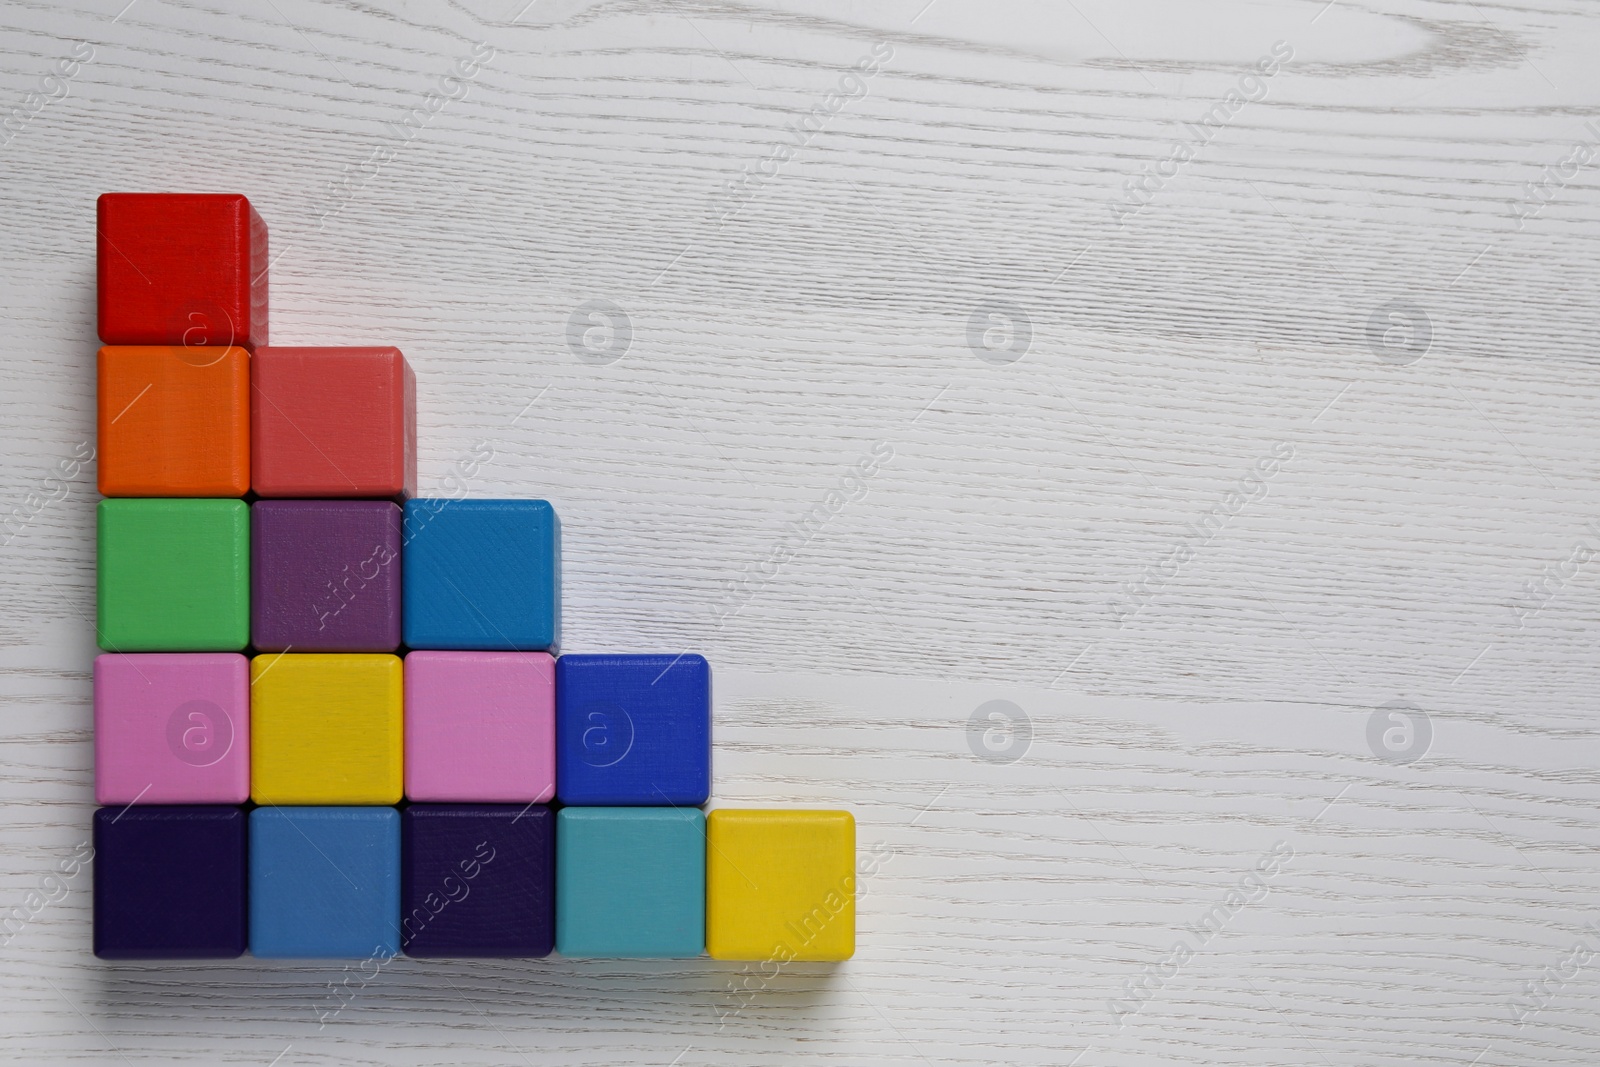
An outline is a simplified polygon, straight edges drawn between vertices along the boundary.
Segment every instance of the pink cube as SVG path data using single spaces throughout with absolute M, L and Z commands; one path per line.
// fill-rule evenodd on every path
M 405 793 L 412 801 L 512 803 L 535 803 L 549 801 L 555 794 L 554 724 L 554 658 L 543 652 L 412 651 L 405 658 Z
M 250 737 L 248 660 L 238 653 L 158 653 L 154 654 L 101 654 L 94 665 L 95 791 L 97 804 L 239 804 L 250 794 Z

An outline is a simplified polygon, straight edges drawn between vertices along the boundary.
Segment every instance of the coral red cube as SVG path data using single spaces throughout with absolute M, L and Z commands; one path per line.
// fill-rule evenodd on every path
M 410 497 L 416 492 L 415 378 L 401 351 L 393 347 L 307 348 L 268 348 L 257 350 L 252 361 L 252 470 L 254 490 L 260 497 Z
M 109 193 L 99 197 L 97 256 L 99 337 L 106 345 L 180 345 L 190 347 L 263 346 L 268 341 L 268 231 L 246 197 L 237 194 Z

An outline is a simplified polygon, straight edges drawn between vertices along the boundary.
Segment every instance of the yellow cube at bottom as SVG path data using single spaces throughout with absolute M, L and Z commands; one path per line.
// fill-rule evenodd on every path
M 706 950 L 714 959 L 761 961 L 833 961 L 851 958 L 855 945 L 855 822 L 848 811 L 718 809 L 707 815 Z
M 251 662 L 251 798 L 258 804 L 295 805 L 388 805 L 400 802 L 403 786 L 403 672 L 401 658 L 388 654 L 287 654 L 259 654 Z

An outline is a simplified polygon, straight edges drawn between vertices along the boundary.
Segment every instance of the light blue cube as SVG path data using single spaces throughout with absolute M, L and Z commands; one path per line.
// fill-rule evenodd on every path
M 680 958 L 701 955 L 705 942 L 705 817 L 699 809 L 655 807 L 567 807 L 557 812 L 556 951 L 565 957 Z
M 401 819 L 394 807 L 259 807 L 249 814 L 249 934 L 251 954 L 265 958 L 387 959 L 399 953 Z

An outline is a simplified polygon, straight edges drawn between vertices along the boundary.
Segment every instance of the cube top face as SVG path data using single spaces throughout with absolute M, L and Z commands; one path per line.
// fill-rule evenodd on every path
M 253 646 L 259 651 L 346 652 L 393 652 L 401 642 L 401 511 L 393 502 L 369 500 L 261 500 L 251 507 L 252 545 L 251 628 Z
M 246 948 L 246 821 L 238 808 L 203 806 L 100 808 L 94 815 L 94 954 L 102 959 L 172 959 L 235 958 Z
M 548 807 L 521 805 L 413 805 L 402 812 L 404 831 L 401 922 L 405 953 L 415 957 L 540 957 L 550 954 L 554 937 L 555 819 Z
M 250 479 L 249 404 L 249 354 L 242 348 L 129 347 L 103 347 L 98 354 L 98 486 L 103 495 L 117 497 L 238 497 L 249 491 Z
M 710 795 L 711 709 L 710 667 L 702 655 L 567 655 L 557 659 L 557 792 L 564 805 L 700 805 Z
M 386 805 L 398 803 L 403 793 L 402 663 L 398 656 L 381 654 L 286 654 L 257 655 L 251 662 L 251 792 L 254 802 L 265 805 Z
M 363 497 L 390 498 L 414 495 L 416 484 L 415 378 L 401 351 L 391 347 L 324 348 L 265 348 L 258 350 L 252 362 L 251 421 L 254 490 L 265 498 Z
M 97 625 L 101 649 L 113 652 L 240 651 L 249 641 L 249 508 L 243 501 L 208 499 L 114 499 L 98 504 L 98 542 Z
M 455 500 L 430 498 L 409 500 L 405 506 L 405 644 L 414 649 L 449 650 L 552 651 L 559 637 L 559 521 L 550 503 L 539 500 Z
M 707 817 L 707 950 L 713 958 L 726 960 L 829 961 L 847 959 L 854 953 L 856 879 L 854 818 L 846 811 L 716 810 Z
M 264 958 L 333 958 L 386 960 L 399 952 L 400 813 L 389 807 L 275 807 L 254 809 L 250 814 L 250 951 Z
M 416 802 L 545 803 L 555 796 L 554 716 L 555 662 L 547 653 L 414 651 L 405 656 L 406 797 Z
M 95 773 L 96 803 L 103 805 L 154 804 L 241 804 L 250 797 L 249 765 L 250 726 L 247 658 L 237 653 L 100 654 L 94 665 Z
M 705 944 L 705 817 L 699 810 L 649 807 L 567 808 L 557 812 L 557 952 L 566 957 L 681 958 L 701 955 Z
M 99 336 L 107 345 L 258 346 L 267 344 L 268 284 L 268 236 L 266 226 L 242 194 L 106 193 L 98 201 L 97 275 Z

